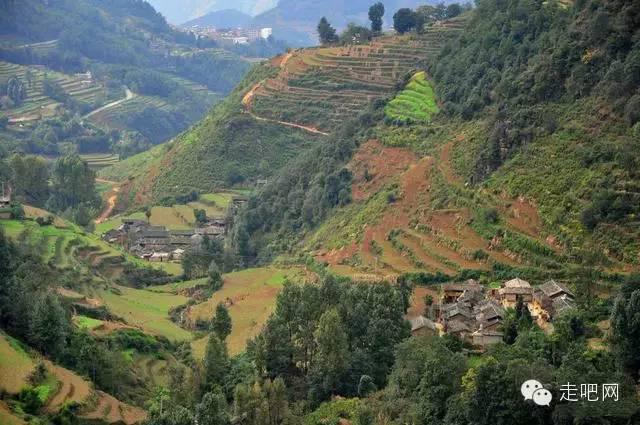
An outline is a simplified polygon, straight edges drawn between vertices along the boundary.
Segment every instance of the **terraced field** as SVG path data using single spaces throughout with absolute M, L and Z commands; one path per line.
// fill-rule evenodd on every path
M 417 122 L 427 123 L 433 114 L 437 113 L 439 109 L 436 103 L 435 94 L 431 85 L 427 79 L 424 70 L 415 74 L 405 88 L 385 106 L 385 115 L 389 118 L 396 122 L 408 123 Z
M 308 242 L 308 246 L 325 248 L 315 252 L 318 260 L 328 263 L 335 272 L 361 279 L 395 279 L 399 274 L 420 271 L 455 275 L 464 269 L 487 270 L 496 262 L 513 266 L 543 264 L 564 261 L 561 250 L 546 239 L 535 207 L 523 199 L 512 199 L 486 194 L 482 204 L 473 204 L 473 193 L 464 193 L 464 202 L 457 208 L 439 208 L 435 198 L 443 196 L 440 191 L 462 194 L 467 189 L 455 178 L 446 162 L 450 160 L 447 155 L 450 144 L 445 144 L 437 151 L 437 157 L 429 156 L 419 158 L 409 150 L 384 146 L 375 140 L 362 145 L 349 166 L 355 174 L 353 189 L 355 203 L 338 211 Z M 482 224 L 474 211 L 482 208 L 494 208 L 499 217 L 494 224 Z M 363 177 L 365 168 L 370 176 L 368 180 Z M 502 238 L 493 237 L 501 232 Z
M 415 70 L 416 64 L 436 54 L 447 39 L 460 33 L 464 25 L 464 18 L 458 18 L 430 27 L 423 35 L 381 36 L 369 44 L 338 47 L 297 50 L 271 62 L 281 68 L 277 76 L 261 82 L 246 95 L 243 101 L 245 110 L 261 118 L 289 122 L 312 127 L 320 130 L 329 131 L 345 119 L 354 115 L 376 100 L 386 98 L 393 93 L 396 83 Z
M 221 302 L 227 304 L 232 320 L 232 332 L 227 341 L 230 353 L 237 354 L 245 348 L 247 340 L 255 336 L 260 330 L 274 308 L 276 297 L 287 278 L 299 280 L 307 278 L 304 270 L 299 268 L 283 269 L 272 267 L 249 269 L 224 275 L 224 287 L 203 303 L 195 305 L 188 310 L 187 315 L 188 321 L 193 324 L 198 320 L 210 320 L 214 314 L 216 306 Z M 207 341 L 207 337 L 193 341 L 194 355 L 199 359 L 203 356 Z M 204 284 L 205 280 L 200 280 L 199 284 Z
M 45 359 L 44 363 L 48 371 L 48 378 L 41 384 L 45 411 L 49 413 L 56 413 L 64 406 L 71 402 L 77 403 L 81 406 L 79 414 L 80 418 L 99 420 L 109 424 L 125 424 L 130 425 L 141 422 L 147 415 L 143 410 L 124 404 L 109 395 L 93 389 L 91 384 L 76 374 Z M 28 384 L 28 377 L 35 367 L 36 361 L 14 340 L 0 332 L 0 390 L 15 394 Z M 10 411 L 9 406 L 0 403 L 0 423 L 4 425 L 20 424 L 25 422 Z M 105 406 L 111 407 L 108 411 Z
M 68 75 L 36 67 L 31 67 L 0 61 L 0 82 L 5 82 L 16 75 L 27 86 L 27 97 L 22 104 L 8 110 L 7 114 L 12 120 L 25 121 L 56 115 L 55 109 L 59 103 L 43 94 L 43 81 L 46 77 L 58 83 L 74 100 L 85 102 L 97 106 L 102 103 L 106 103 L 108 94 L 105 88 L 96 82 L 87 80 L 83 76 Z M 29 85 L 28 70 L 31 74 L 31 82 Z
M 106 167 L 111 166 L 119 162 L 119 156 L 115 154 L 109 153 L 98 153 L 94 154 L 88 154 L 80 155 L 83 160 L 86 161 L 89 166 L 92 170 L 99 170 Z
M 142 266 L 149 266 L 149 263 L 132 256 L 101 240 L 99 236 L 85 233 L 73 225 L 56 218 L 56 224 L 52 226 L 40 226 L 32 221 L 24 221 L 8 220 L 0 221 L 0 226 L 8 236 L 15 238 L 22 234 L 26 235 L 26 240 L 31 244 L 39 248 L 45 260 L 60 268 L 65 268 L 79 266 L 90 266 L 92 270 L 105 278 L 116 278 L 120 276 L 125 263 L 136 264 Z M 168 273 L 180 274 L 179 265 L 175 270 L 167 270 Z
M 195 226 L 195 219 L 194 210 L 199 209 L 204 210 L 209 218 L 220 218 L 224 217 L 232 198 L 241 193 L 234 191 L 228 191 L 201 195 L 199 200 L 185 205 L 177 204 L 170 207 L 155 206 L 151 208 L 150 224 L 158 226 L 163 226 L 172 230 L 181 230 L 190 229 Z M 131 214 L 114 216 L 98 224 L 95 229 L 96 235 L 101 235 L 110 230 L 120 226 L 123 218 L 146 220 L 145 214 L 141 212 L 137 212 Z
M 127 125 L 125 121 L 128 113 L 140 111 L 148 107 L 154 107 L 163 110 L 169 110 L 169 105 L 166 100 L 159 97 L 139 95 L 131 99 L 125 101 L 112 108 L 109 108 L 91 115 L 90 120 L 97 124 L 123 130 L 127 130 Z
M 187 302 L 188 298 L 181 295 L 155 292 L 124 287 L 117 286 L 104 290 L 97 290 L 96 294 L 112 312 L 125 320 L 129 324 L 154 335 L 162 335 L 174 341 L 183 341 L 191 339 L 191 334 L 170 320 L 169 315 L 170 310 Z
M 16 394 L 24 387 L 28 384 L 28 378 L 35 367 L 35 364 L 30 357 L 19 344 L 19 343 L 3 333 L 0 333 L 0 391 Z

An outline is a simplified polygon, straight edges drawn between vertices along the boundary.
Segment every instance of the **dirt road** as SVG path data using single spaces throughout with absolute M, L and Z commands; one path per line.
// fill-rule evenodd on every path
M 109 191 L 109 195 L 107 199 L 107 206 L 100 215 L 95 221 L 95 224 L 100 224 L 107 220 L 111 215 L 116 206 L 120 188 L 116 182 L 96 178 L 96 182 L 101 183 L 113 184 L 113 188 Z
M 132 99 L 137 95 L 134 93 L 126 87 L 125 88 L 125 98 L 112 102 L 101 107 L 89 113 L 82 118 L 88 118 L 98 113 L 103 111 L 114 107 L 128 100 Z

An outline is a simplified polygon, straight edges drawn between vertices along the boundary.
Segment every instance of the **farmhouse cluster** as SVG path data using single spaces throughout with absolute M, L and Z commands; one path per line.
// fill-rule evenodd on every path
M 543 327 L 561 313 L 574 307 L 574 294 L 563 284 L 550 280 L 534 288 L 527 281 L 516 278 L 503 283 L 499 288 L 488 288 L 471 279 L 463 283 L 442 285 L 440 299 L 431 306 L 431 319 L 421 315 L 411 321 L 413 333 L 431 332 L 439 334 L 452 334 L 480 348 L 502 341 L 503 335 L 501 328 L 506 315 L 506 308 L 515 308 L 520 303 L 527 308 L 533 320 Z
M 200 247 L 204 238 L 223 238 L 227 230 L 227 224 L 224 218 L 211 219 L 192 229 L 184 230 L 169 230 L 163 226 L 152 226 L 145 220 L 125 218 L 117 229 L 111 230 L 102 235 L 102 239 L 109 243 L 122 245 L 129 252 L 141 258 L 151 262 L 161 262 L 180 261 L 186 251 L 192 247 Z

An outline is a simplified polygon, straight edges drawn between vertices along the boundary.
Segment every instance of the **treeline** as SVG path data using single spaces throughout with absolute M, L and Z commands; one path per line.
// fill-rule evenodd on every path
M 95 184 L 95 174 L 78 155 L 71 155 L 59 158 L 50 166 L 45 159 L 36 156 L 16 154 L 6 157 L 0 151 L 0 180 L 11 187 L 13 198 L 20 202 L 44 208 L 52 212 L 59 213 L 65 217 L 83 226 L 89 225 L 94 214 L 101 205 L 101 200 L 96 191 Z
M 232 323 L 225 305 L 219 304 L 212 318 L 204 360 L 191 365 L 194 373 L 184 375 L 155 400 L 151 407 L 149 425 L 231 424 L 236 423 L 251 425 L 266 424 L 299 423 L 322 402 L 329 400 L 331 396 L 366 396 L 385 384 L 394 362 L 394 346 L 409 337 L 409 324 L 404 318 L 409 296 L 408 288 L 399 289 L 387 284 L 354 284 L 324 275 L 317 284 L 287 283 L 277 299 L 275 310 L 263 331 L 249 343 L 247 352 L 234 357 L 228 356 L 226 340 L 231 331 Z
M 426 27 L 436 22 L 457 17 L 462 13 L 471 9 L 471 4 L 461 5 L 457 3 L 452 3 L 447 6 L 443 2 L 434 6 L 430 5 L 423 5 L 413 10 L 409 8 L 401 8 L 393 14 L 393 28 L 399 35 L 413 30 L 419 34 L 424 32 Z M 320 19 L 317 28 L 320 43 L 324 45 L 335 43 L 345 44 L 358 44 L 369 41 L 375 36 L 381 34 L 383 18 L 385 14 L 384 3 L 378 2 L 369 7 L 368 15 L 370 22 L 370 26 L 366 27 L 353 23 L 349 23 L 346 29 L 339 35 L 324 16 Z

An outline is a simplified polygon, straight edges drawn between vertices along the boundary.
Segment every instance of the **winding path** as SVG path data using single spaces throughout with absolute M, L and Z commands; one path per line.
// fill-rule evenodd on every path
M 329 136 L 329 133 L 321 131 L 316 128 L 299 124 L 272 119 L 261 117 L 251 112 L 251 105 L 256 92 L 264 82 L 262 81 L 255 84 L 244 96 L 242 100 L 242 104 L 244 108 L 244 112 L 248 114 L 258 121 L 269 122 L 275 123 L 286 126 L 303 130 L 313 134 Z M 291 52 L 283 59 L 281 65 L 282 67 L 291 56 Z
M 120 189 L 117 182 L 96 178 L 96 182 L 103 183 L 112 184 L 111 195 L 107 199 L 107 206 L 100 215 L 95 221 L 95 224 L 100 224 L 107 220 L 113 212 L 117 203 L 118 196 Z
M 82 118 L 88 118 L 98 113 L 103 111 L 114 107 L 126 101 L 133 99 L 137 95 L 128 89 L 130 88 L 125 87 L 125 98 L 112 102 L 101 107 L 87 114 Z

